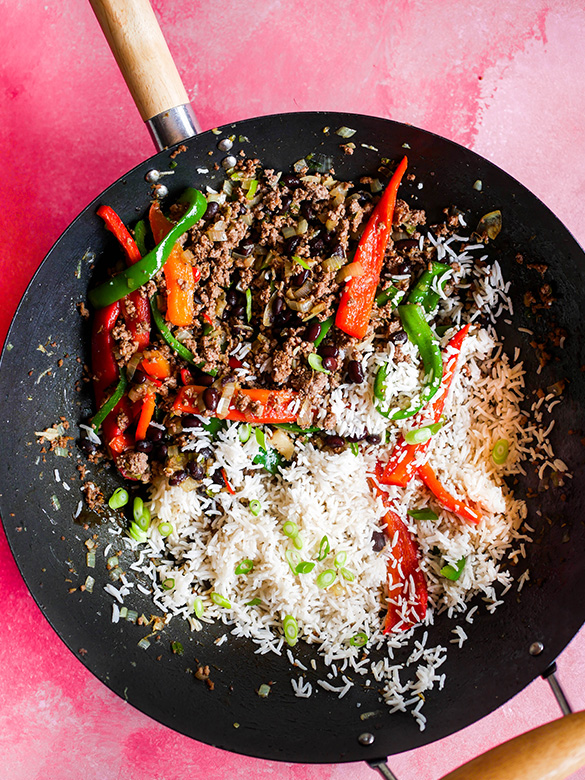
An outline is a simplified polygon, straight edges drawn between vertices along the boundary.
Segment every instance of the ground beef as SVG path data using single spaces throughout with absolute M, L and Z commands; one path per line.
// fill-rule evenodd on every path
M 82 486 L 82 490 L 85 496 L 86 503 L 89 509 L 93 511 L 99 511 L 103 508 L 105 501 L 103 493 L 101 491 L 93 481 L 87 481 Z
M 151 475 L 150 470 L 150 466 L 147 454 L 138 452 L 130 451 L 117 456 L 115 460 L 117 468 L 123 475 L 147 483 L 150 479 Z

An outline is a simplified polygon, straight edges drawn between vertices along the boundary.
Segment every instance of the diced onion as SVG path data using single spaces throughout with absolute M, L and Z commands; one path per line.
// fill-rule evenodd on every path
M 327 271 L 337 271 L 342 267 L 344 263 L 344 259 L 339 256 L 332 256 L 325 259 L 322 264 L 322 268 Z
M 303 218 L 298 223 L 296 230 L 296 235 L 303 235 L 307 232 L 308 228 L 308 224 L 307 220 Z
M 353 136 L 356 132 L 356 130 L 345 126 L 341 126 L 338 130 L 335 131 L 337 135 L 343 138 L 349 138 Z
M 287 460 L 291 460 L 294 454 L 294 443 L 287 433 L 281 429 L 276 429 L 270 440 L 270 444 Z
M 133 354 L 126 367 L 126 374 L 128 381 L 131 381 L 137 368 L 139 364 L 143 358 L 143 352 L 139 351 Z
M 227 240 L 226 227 L 226 221 L 220 220 L 215 223 L 207 230 L 207 234 L 210 240 L 219 242 Z
M 300 300 L 305 298 L 309 295 L 313 288 L 313 284 L 310 280 L 306 280 L 297 290 L 291 288 L 287 292 L 287 297 L 293 299 Z
M 313 418 L 312 406 L 310 398 L 305 398 L 301 406 L 298 414 L 297 421 L 298 425 L 302 427 L 308 425 L 312 422 Z
M 281 231 L 282 234 L 285 239 L 287 239 L 298 234 L 295 228 L 291 226 L 284 226 Z
M 306 313 L 310 310 L 313 303 L 312 299 L 306 299 L 302 301 L 288 300 L 288 306 L 293 310 L 302 313 Z
M 360 277 L 364 275 L 364 269 L 362 265 L 359 261 L 354 261 L 341 268 L 336 277 L 336 281 L 340 283 L 354 277 Z
M 224 420 L 229 412 L 230 404 L 236 390 L 236 383 L 229 383 L 224 386 L 215 414 L 219 418 Z

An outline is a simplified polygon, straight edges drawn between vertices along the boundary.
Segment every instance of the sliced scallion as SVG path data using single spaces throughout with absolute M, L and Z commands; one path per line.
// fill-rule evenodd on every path
M 257 606 L 261 604 L 262 603 L 260 598 L 256 597 L 255 598 L 251 600 L 244 605 L 249 606 Z
M 342 567 L 347 561 L 347 551 L 340 551 L 335 555 L 334 562 L 334 567 L 338 568 Z
M 258 180 L 254 179 L 252 180 L 251 180 L 249 188 L 246 197 L 248 200 L 252 200 L 254 197 L 259 184 Z
M 246 318 L 248 323 L 252 320 L 252 293 L 249 288 L 245 290 L 246 304 Z
M 301 257 L 296 255 L 292 258 L 293 262 L 299 263 L 298 264 L 302 267 L 307 270 L 310 270 L 310 266 L 308 262 Z
M 367 635 L 363 632 L 358 632 L 353 636 L 351 637 L 350 641 L 350 645 L 357 647 L 362 647 L 366 645 L 368 641 Z
M 159 523 L 158 528 L 160 535 L 164 538 L 169 536 L 174 531 L 172 524 L 169 522 L 164 521 L 164 522 Z
M 284 636 L 286 641 L 289 646 L 295 646 L 298 640 L 298 625 L 296 619 L 291 615 L 286 615 L 283 621 L 283 626 Z
M 357 442 L 350 442 L 350 449 L 353 454 L 356 458 L 359 454 L 359 446 Z
M 211 600 L 218 606 L 223 607 L 227 609 L 231 608 L 231 603 L 223 596 L 213 591 L 210 595 Z
M 301 561 L 296 567 L 295 574 L 306 574 L 311 572 L 314 568 L 316 564 L 310 561 Z
M 297 550 L 301 550 L 303 547 L 303 540 L 301 536 L 297 533 L 293 538 L 292 536 L 292 541 L 294 546 Z
M 182 643 L 178 641 L 175 641 L 171 642 L 171 651 L 175 654 L 179 655 L 183 655 L 184 651 L 184 649 Z
M 282 528 L 283 534 L 291 539 L 298 535 L 299 531 L 297 524 L 291 520 L 285 522 Z
M 165 590 L 170 590 L 174 588 L 175 586 L 175 579 L 173 578 L 166 578 L 162 583 L 162 588 Z
M 493 460 L 496 465 L 500 465 L 504 464 L 508 457 L 509 453 L 509 442 L 505 439 L 499 439 L 494 445 L 491 455 Z
M 108 502 L 109 507 L 114 510 L 119 509 L 123 507 L 128 503 L 129 497 L 128 491 L 123 488 L 119 487 L 114 492 L 110 498 Z
M 261 509 L 261 502 L 256 499 L 252 499 L 249 503 L 249 509 L 252 514 L 257 517 L 260 513 Z
M 197 618 L 201 618 L 204 612 L 204 608 L 202 600 L 200 597 L 196 597 L 193 602 L 193 612 Z
M 246 443 L 250 439 L 252 427 L 250 423 L 244 423 L 239 426 L 238 432 L 238 436 L 241 443 Z
M 316 583 L 319 588 L 325 589 L 332 585 L 336 578 L 336 574 L 335 570 L 331 569 L 326 569 L 319 574 L 316 579 Z
M 132 522 L 127 530 L 127 534 L 133 539 L 139 543 L 143 543 L 147 541 L 147 536 L 146 532 L 141 529 L 136 523 Z
M 317 559 L 318 561 L 322 561 L 329 554 L 330 550 L 330 546 L 329 541 L 326 535 L 322 537 L 320 544 Z
M 235 567 L 235 574 L 239 575 L 243 574 L 247 574 L 251 572 L 254 566 L 254 562 L 250 559 L 244 559 Z
M 299 554 L 297 550 L 291 549 L 287 549 L 285 552 L 285 557 L 293 575 L 296 575 L 297 566 L 301 563 L 301 559 Z
M 416 429 L 412 429 L 406 432 L 403 436 L 406 443 L 411 445 L 424 444 L 443 427 L 443 422 L 437 422 L 437 423 Z
M 344 567 L 339 568 L 339 572 L 346 581 L 351 582 L 355 580 L 355 574 L 350 570 Z
M 266 444 L 265 434 L 261 427 L 257 427 L 255 430 L 255 437 L 258 444 L 261 448 L 265 450 L 267 449 Z
M 324 368 L 321 355 L 314 353 L 310 353 L 307 358 L 309 366 L 315 371 L 327 374 L 331 373 L 328 369 Z

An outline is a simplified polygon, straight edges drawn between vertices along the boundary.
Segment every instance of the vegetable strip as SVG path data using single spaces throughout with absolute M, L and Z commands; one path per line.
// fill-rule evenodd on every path
M 236 389 L 230 402 L 230 406 L 224 419 L 261 424 L 271 424 L 292 422 L 296 420 L 297 414 L 294 410 L 297 393 L 291 390 L 282 390 L 274 391 L 262 389 Z M 173 410 L 193 414 L 200 414 L 199 399 L 206 388 L 201 386 L 193 385 L 188 385 L 179 389 L 176 399 L 173 405 Z M 251 401 L 258 401 L 262 403 L 264 409 L 260 414 L 256 415 L 248 411 L 241 411 L 234 405 L 238 396 L 245 396 Z
M 478 512 L 474 509 L 450 494 L 440 482 L 430 464 L 428 462 L 417 468 L 417 472 L 423 482 L 433 494 L 439 503 L 446 509 L 464 519 L 472 524 L 477 524 L 481 518 Z

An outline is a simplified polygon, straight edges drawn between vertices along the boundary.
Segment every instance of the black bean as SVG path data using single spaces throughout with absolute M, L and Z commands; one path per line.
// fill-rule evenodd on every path
M 218 405 L 220 396 L 219 392 L 216 388 L 212 387 L 207 387 L 203 393 L 203 401 L 205 406 L 208 410 L 212 412 L 216 410 Z
M 316 216 L 315 211 L 311 202 L 306 200 L 301 203 L 300 208 L 301 214 L 309 221 L 313 220 Z
M 82 452 L 87 456 L 93 455 L 96 452 L 97 448 L 95 444 L 87 439 L 81 439 L 78 445 Z
M 211 459 L 214 457 L 214 453 L 212 448 L 210 447 L 206 447 L 201 450 L 200 449 L 199 455 L 207 459 Z
M 210 387 L 214 381 L 214 377 L 209 374 L 202 371 L 192 370 L 193 382 L 194 384 L 206 387 Z
M 278 315 L 284 310 L 285 304 L 283 298 L 278 295 L 274 300 L 272 306 L 272 311 L 274 316 Z
M 244 239 L 238 246 L 236 250 L 237 253 L 246 257 L 251 255 L 255 247 L 255 243 L 249 239 Z
M 198 292 L 194 292 L 193 295 L 193 299 L 194 303 L 198 305 L 202 305 L 204 303 L 203 302 L 201 298 L 197 293 Z
M 400 329 L 391 334 L 391 341 L 395 344 L 403 344 L 408 340 L 408 336 L 404 330 Z
M 289 173 L 284 173 L 280 179 L 280 183 L 281 183 L 290 188 L 300 187 L 301 183 L 299 179 L 295 174 Z
M 188 428 L 198 428 L 202 426 L 202 422 L 196 415 L 192 414 L 185 414 L 181 417 L 181 421 L 183 429 Z
M 226 482 L 222 472 L 223 471 L 219 470 L 212 475 L 212 481 L 217 484 L 223 486 L 221 487 L 225 487 Z
M 238 301 L 240 296 L 239 297 L 238 291 L 233 288 L 227 291 L 226 298 L 226 304 L 231 307 L 236 305 Z
M 357 199 L 360 204 L 362 205 L 366 203 L 371 200 L 372 196 L 370 192 L 364 191 L 356 191 L 359 196 Z
M 292 256 L 302 240 L 301 236 L 297 235 L 293 235 L 286 239 L 284 245 L 284 251 L 288 256 Z
M 365 439 L 367 435 L 363 434 L 365 435 L 360 435 L 346 436 L 346 440 L 350 442 L 355 443 L 359 442 Z
M 132 378 L 132 383 L 139 385 L 145 383 L 147 380 L 147 376 L 141 369 L 136 369 Z
M 204 214 L 204 219 L 208 220 L 216 216 L 219 210 L 219 206 L 217 202 L 212 201 L 207 204 L 206 210 Z
M 166 431 L 154 425 L 150 424 L 149 425 L 146 432 L 146 437 L 151 441 L 156 443 L 161 441 Z
M 169 479 L 169 485 L 176 486 L 180 484 L 187 479 L 188 475 L 185 470 L 179 470 L 174 473 Z
M 345 445 L 345 439 L 338 435 L 326 435 L 323 440 L 325 445 L 333 449 L 342 449 Z
M 144 453 L 148 454 L 152 452 L 154 446 L 152 441 L 150 441 L 147 439 L 136 441 L 135 446 L 135 451 L 140 453 Z
M 374 551 L 379 552 L 385 548 L 386 542 L 386 537 L 384 533 L 375 530 L 372 534 L 372 542 Z
M 307 279 L 309 275 L 309 269 L 301 268 L 301 270 L 292 277 L 292 284 L 297 288 L 302 286 Z
M 324 240 L 327 246 L 332 246 L 338 241 L 337 234 L 333 231 L 329 231 L 324 235 Z
M 330 254 L 332 256 L 344 257 L 345 253 L 343 248 L 340 242 L 337 241 L 331 245 Z
M 419 246 L 419 241 L 415 239 L 412 239 L 402 239 L 395 242 L 394 245 L 397 250 L 407 250 L 415 248 Z
M 381 436 L 377 434 L 371 434 L 367 435 L 366 440 L 369 444 L 376 445 L 381 443 Z
M 322 327 L 321 322 L 316 321 L 308 325 L 304 335 L 304 340 L 310 342 L 315 342 L 321 333 Z
M 287 309 L 284 310 L 278 313 L 274 318 L 272 326 L 275 331 L 281 330 L 287 327 L 290 317 L 291 312 Z
M 302 326 L 302 320 L 299 314 L 295 312 L 293 312 L 288 321 L 287 326 L 289 328 L 298 328 Z
M 292 195 L 288 194 L 282 194 L 281 197 L 281 205 L 280 214 L 285 214 L 288 210 L 292 202 Z
M 320 355 L 324 358 L 330 357 L 337 358 L 339 354 L 339 349 L 337 346 L 329 344 L 331 345 L 326 345 L 320 346 L 319 351 Z
M 359 384 L 363 383 L 365 378 L 363 369 L 359 361 L 355 360 L 350 360 L 347 366 L 347 371 L 349 379 L 353 383 Z
M 165 460 L 168 454 L 168 448 L 166 444 L 160 444 L 157 445 L 157 446 L 153 451 L 152 457 L 155 459 L 160 461 Z
M 400 262 L 393 270 L 393 273 L 400 275 L 410 274 L 412 269 L 411 263 L 407 260 Z
M 244 305 L 243 304 L 239 304 L 233 308 L 232 311 L 233 316 L 239 319 L 245 318 L 244 317 L 246 313 L 246 309 Z
M 205 472 L 203 465 L 192 459 L 192 461 L 187 462 L 186 469 L 189 475 L 192 479 L 199 480 L 203 479 Z
M 336 371 L 337 367 L 337 360 L 333 357 L 326 357 L 322 359 L 322 364 L 325 369 L 332 372 Z
M 323 239 L 319 234 L 309 241 L 309 246 L 311 255 L 318 255 L 322 253 L 325 248 L 325 243 Z

